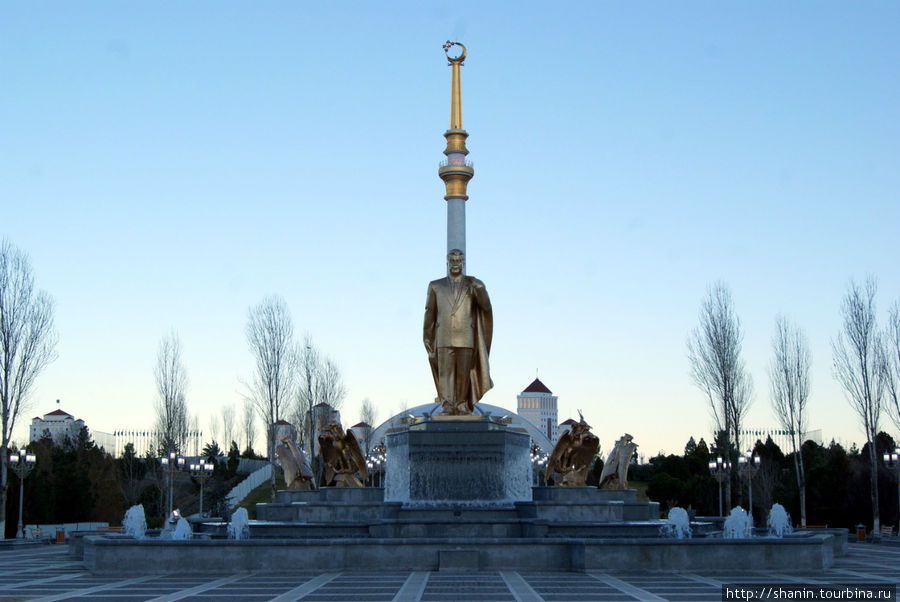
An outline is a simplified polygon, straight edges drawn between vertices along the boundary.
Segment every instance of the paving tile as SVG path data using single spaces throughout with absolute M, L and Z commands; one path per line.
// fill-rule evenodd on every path
M 164 597 L 207 602 L 212 600 L 241 601 L 267 600 L 297 591 L 301 600 L 315 602 L 376 602 L 395 600 L 407 583 L 419 585 L 412 591 L 406 591 L 404 599 L 440 602 L 530 600 L 541 599 L 550 602 L 584 602 L 596 600 L 658 599 L 681 602 L 721 601 L 721 583 L 818 583 L 827 584 L 900 583 L 900 549 L 852 543 L 847 556 L 837 559 L 833 567 L 824 571 L 805 570 L 788 575 L 765 571 L 733 571 L 680 573 L 627 571 L 592 575 L 581 573 L 519 572 L 450 573 L 366 572 L 331 574 L 308 572 L 287 575 L 266 573 L 203 577 L 181 574 L 146 577 L 93 576 L 66 556 L 66 546 L 51 546 L 18 550 L 15 546 L 0 549 L 0 600 L 72 599 L 134 602 Z M 209 586 L 220 579 L 225 579 L 224 584 Z

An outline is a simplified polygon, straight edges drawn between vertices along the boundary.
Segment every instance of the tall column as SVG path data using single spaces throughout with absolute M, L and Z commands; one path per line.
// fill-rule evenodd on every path
M 449 128 L 444 135 L 447 141 L 444 153 L 447 158 L 439 167 L 439 177 L 444 181 L 446 194 L 444 198 L 447 203 L 447 251 L 458 249 L 466 253 L 465 243 L 466 234 L 465 221 L 465 203 L 468 198 L 466 192 L 467 184 L 474 174 L 473 164 L 465 159 L 468 153 L 465 142 L 468 135 L 462 126 L 460 68 L 466 57 L 466 49 L 461 43 L 448 41 L 443 45 L 451 70 L 451 95 Z M 449 50 L 454 46 L 458 46 L 461 53 L 456 57 L 450 57 Z

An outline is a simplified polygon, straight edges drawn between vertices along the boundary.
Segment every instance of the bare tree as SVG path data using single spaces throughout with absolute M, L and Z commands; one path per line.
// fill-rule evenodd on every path
M 212 414 L 209 418 L 209 430 L 210 442 L 220 443 L 220 426 L 221 426 L 218 414 Z
M 346 394 L 346 389 L 338 367 L 330 358 L 323 356 L 313 343 L 310 336 L 306 335 L 303 345 L 298 350 L 299 385 L 294 412 L 295 424 L 302 425 L 306 445 L 312 454 L 315 439 L 314 406 L 324 402 L 335 409 L 339 409 Z
M 156 416 L 157 448 L 160 453 L 185 453 L 190 425 L 190 420 L 185 396 L 188 384 L 187 374 L 182 361 L 182 352 L 180 339 L 173 331 L 161 340 L 158 352 L 154 375 L 157 391 L 155 407 Z
M 781 426 L 791 437 L 791 448 L 800 498 L 800 514 L 801 526 L 806 526 L 806 503 L 805 474 L 801 449 L 807 425 L 806 405 L 810 388 L 810 352 L 806 338 L 801 329 L 783 316 L 776 318 L 776 332 L 772 339 L 773 357 L 769 367 L 772 405 Z
M 740 428 L 751 401 L 752 381 L 741 357 L 743 335 L 739 318 L 735 313 L 731 294 L 725 283 L 717 282 L 709 288 L 699 313 L 700 325 L 691 333 L 687 345 L 692 377 L 696 385 L 706 393 L 717 430 L 724 432 L 724 446 L 729 458 L 725 500 L 727 504 L 731 505 L 731 472 L 736 462 L 736 455 L 740 449 Z
M 245 449 L 252 450 L 255 437 L 256 428 L 255 423 L 255 416 L 254 405 L 251 400 L 245 399 L 244 401 L 242 415 L 242 428 L 244 433 Z
M 878 466 L 875 439 L 878 429 L 882 403 L 886 387 L 883 344 L 876 325 L 875 299 L 877 283 L 874 277 L 868 277 L 863 287 L 851 280 L 841 306 L 843 326 L 836 339 L 832 340 L 834 376 L 843 387 L 848 400 L 860 419 L 867 439 L 870 468 L 871 499 L 873 514 L 873 529 L 877 534 L 880 530 L 877 478 Z
M 885 329 L 883 337 L 884 344 L 880 348 L 884 355 L 881 363 L 883 367 L 887 392 L 889 399 L 889 413 L 896 426 L 900 429 L 900 301 L 895 301 L 889 312 L 888 323 Z
M 286 303 L 279 296 L 270 296 L 250 309 L 247 330 L 248 343 L 255 362 L 255 367 L 247 398 L 251 400 L 265 423 L 268 459 L 274 464 L 270 482 L 271 500 L 275 500 L 275 423 L 282 418 L 294 393 L 296 374 L 295 368 L 296 362 L 293 335 L 293 324 Z
M 30 405 L 30 395 L 38 374 L 56 357 L 57 335 L 54 326 L 53 301 L 45 291 L 35 290 L 32 269 L 28 256 L 5 239 L 0 242 L 0 420 L 2 431 L 0 438 L 0 539 L 5 535 L 5 511 L 7 498 L 8 466 L 6 460 L 11 437 L 17 419 Z
M 234 404 L 229 404 L 222 409 L 222 422 L 224 442 L 224 446 L 230 446 L 233 441 L 235 441 L 235 418 L 236 414 Z
M 364 451 L 367 457 L 374 443 L 370 441 L 372 431 L 374 430 L 376 418 L 376 409 L 374 405 L 367 396 L 362 402 L 360 412 L 360 418 L 361 422 L 368 426 L 364 427 L 365 431 L 365 448 Z

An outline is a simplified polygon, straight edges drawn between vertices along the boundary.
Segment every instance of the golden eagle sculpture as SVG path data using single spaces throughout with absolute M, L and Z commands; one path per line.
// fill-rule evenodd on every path
M 355 437 L 351 431 L 344 432 L 341 426 L 335 423 L 330 423 L 318 438 L 321 454 L 325 469 L 325 486 L 350 487 L 361 487 L 367 479 L 367 474 L 365 458 Z
M 559 439 L 553 450 L 545 470 L 545 481 L 553 477 L 555 484 L 563 486 L 585 486 L 587 473 L 599 447 L 599 439 L 590 432 L 590 426 L 586 423 L 579 409 L 580 422 L 573 425 L 570 431 L 563 434 Z
M 314 476 L 306 456 L 296 445 L 292 439 L 285 437 L 275 450 L 283 470 L 287 488 L 293 490 L 309 490 L 314 488 Z

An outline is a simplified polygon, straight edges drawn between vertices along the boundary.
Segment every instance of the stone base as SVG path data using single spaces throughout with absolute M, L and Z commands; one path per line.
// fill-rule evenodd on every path
M 309 540 L 200 540 L 178 541 L 138 540 L 122 537 L 113 538 L 91 535 L 84 537 L 84 565 L 91 573 L 120 575 L 173 573 L 210 575 L 245 571 L 285 573 L 311 571 L 425 571 L 445 570 L 612 571 L 658 570 L 669 571 L 734 571 L 756 570 L 794 572 L 801 570 L 824 570 L 834 563 L 833 534 L 819 534 L 803 537 L 737 540 L 707 539 L 677 540 L 665 539 L 451 538 Z
M 385 501 L 402 503 L 406 505 L 445 505 L 449 503 L 467 504 L 472 506 L 511 505 L 516 501 L 531 500 L 530 438 L 527 433 L 480 416 L 443 417 L 414 424 L 386 435 L 386 450 Z

